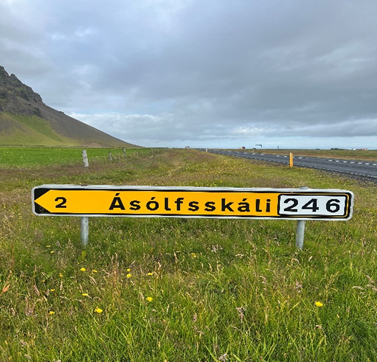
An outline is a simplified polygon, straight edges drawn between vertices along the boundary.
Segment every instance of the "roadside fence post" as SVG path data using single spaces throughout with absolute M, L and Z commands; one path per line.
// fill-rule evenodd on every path
M 84 166 L 85 167 L 89 167 L 88 157 L 87 155 L 87 151 L 85 150 L 82 151 L 82 155 Z
M 292 167 L 293 167 L 293 153 L 290 153 L 289 156 L 289 166 Z

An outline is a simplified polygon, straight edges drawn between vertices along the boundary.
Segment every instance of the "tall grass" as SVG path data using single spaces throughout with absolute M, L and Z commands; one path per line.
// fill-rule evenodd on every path
M 73 147 L 69 148 L 57 147 L 0 147 L 0 167 L 5 168 L 38 168 L 42 166 L 68 165 L 83 164 L 82 153 L 83 148 Z M 112 159 L 125 158 L 135 153 L 138 154 L 149 153 L 150 150 L 141 148 L 135 149 L 126 149 L 124 153 L 122 148 L 113 149 L 109 148 L 91 148 L 87 150 L 89 163 L 107 159 Z
M 6 176 L 0 176 L 1 193 L 0 258 L 0 360 L 27 361 L 307 361 L 377 361 L 377 341 L 376 198 L 374 185 L 310 170 L 265 164 L 189 150 L 160 150 L 110 161 L 103 157 L 93 168 L 85 169 L 76 165 L 46 167 L 40 166 L 33 172 L 10 168 Z M 272 220 L 233 220 L 146 218 L 90 218 L 90 243 L 84 249 L 80 240 L 80 222 L 78 218 L 38 217 L 31 214 L 30 188 L 42 183 L 222 186 L 243 187 L 280 187 L 342 188 L 354 191 L 356 202 L 353 220 L 346 222 L 307 221 L 304 251 L 297 250 L 294 244 L 296 223 L 292 221 Z

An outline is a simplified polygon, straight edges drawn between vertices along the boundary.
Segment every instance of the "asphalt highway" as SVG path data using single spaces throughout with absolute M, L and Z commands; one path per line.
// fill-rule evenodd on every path
M 349 175 L 360 178 L 371 179 L 377 181 L 377 161 L 361 161 L 346 159 L 314 157 L 299 156 L 295 155 L 293 162 L 294 166 L 317 169 Z M 234 151 L 208 149 L 208 152 L 230 156 L 243 158 L 289 165 L 289 155 L 277 155 L 269 154 Z

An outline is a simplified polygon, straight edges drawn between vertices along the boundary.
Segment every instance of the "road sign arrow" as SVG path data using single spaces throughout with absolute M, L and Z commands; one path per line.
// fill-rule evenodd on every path
M 36 206 L 35 210 L 37 214 L 41 213 L 45 213 L 61 215 L 68 214 L 100 214 L 111 213 L 110 206 L 117 192 L 110 190 L 71 189 L 40 189 L 41 196 L 38 196 L 38 191 L 34 202 Z

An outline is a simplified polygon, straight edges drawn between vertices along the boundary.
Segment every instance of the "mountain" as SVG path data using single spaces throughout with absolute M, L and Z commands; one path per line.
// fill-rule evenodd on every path
M 44 104 L 40 95 L 34 92 L 32 88 L 24 84 L 13 74 L 9 75 L 1 65 L 0 67 L 0 145 L 26 145 L 61 146 L 112 147 L 134 147 L 134 145 L 125 142 L 109 135 L 95 128 L 85 124 L 54 109 Z

